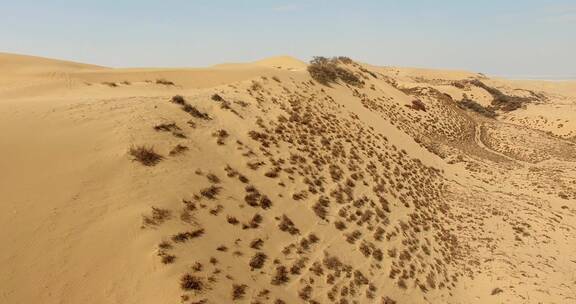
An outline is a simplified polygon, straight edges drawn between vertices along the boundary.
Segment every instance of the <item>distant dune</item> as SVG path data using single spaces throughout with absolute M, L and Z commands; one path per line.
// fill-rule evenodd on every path
M 189 303 L 576 303 L 576 82 L 512 81 L 472 72 L 372 66 L 345 58 L 317 59 L 311 65 L 286 55 L 249 63 L 225 64 L 207 68 L 111 68 L 35 57 L 0 53 L 0 241 L 0 303 L 20 304 Z

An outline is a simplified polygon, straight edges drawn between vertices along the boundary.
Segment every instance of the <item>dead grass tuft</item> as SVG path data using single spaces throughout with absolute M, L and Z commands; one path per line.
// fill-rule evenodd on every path
M 136 146 L 130 148 L 129 153 L 133 158 L 134 161 L 137 161 L 146 166 L 153 166 L 159 163 L 164 157 L 155 152 L 153 147 L 149 146 Z

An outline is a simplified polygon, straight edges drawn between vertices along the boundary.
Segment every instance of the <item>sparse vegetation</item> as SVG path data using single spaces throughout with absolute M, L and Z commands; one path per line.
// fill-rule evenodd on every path
M 186 274 L 181 277 L 180 284 L 181 288 L 186 291 L 193 291 L 199 293 L 203 291 L 205 287 L 203 280 L 199 277 L 188 274 Z
M 202 189 L 200 192 L 202 196 L 212 200 L 216 198 L 216 195 L 221 191 L 221 187 L 216 186 L 214 185 L 210 185 L 212 186 Z
M 336 57 L 332 58 L 320 57 L 314 57 L 311 61 L 307 69 L 312 78 L 321 84 L 328 86 L 339 81 L 339 80 L 346 84 L 359 87 L 363 85 L 361 79 L 348 69 L 340 66 L 342 64 L 350 64 L 352 61 L 348 59 L 341 59 L 347 57 Z
M 167 86 L 174 86 L 175 84 L 174 82 L 166 80 L 167 79 L 157 79 L 156 82 L 156 84 L 159 84 Z
M 248 286 L 244 284 L 235 284 L 233 285 L 232 300 L 238 300 L 244 298 L 245 293 Z
M 143 224 L 146 226 L 155 226 L 159 225 L 163 223 L 171 217 L 171 213 L 169 210 L 155 207 L 152 207 L 152 214 L 150 215 L 144 215 L 143 218 Z
M 252 257 L 249 264 L 252 269 L 258 269 L 262 268 L 267 258 L 266 254 L 262 253 L 263 252 L 258 252 Z
M 175 156 L 183 153 L 189 150 L 190 149 L 186 146 L 179 144 L 175 146 L 169 153 L 170 156 Z
M 191 239 L 197 238 L 201 236 L 205 233 L 204 229 L 199 229 L 189 232 L 184 232 L 178 233 L 172 236 L 172 241 L 173 241 L 177 243 L 181 243 Z
M 195 107 L 191 105 L 187 102 L 183 96 L 179 95 L 176 95 L 172 97 L 170 101 L 173 103 L 180 105 L 182 110 L 190 114 L 191 116 L 205 120 L 211 120 L 210 116 L 206 113 L 202 112 Z
M 149 146 L 135 146 L 130 148 L 129 153 L 133 158 L 133 160 L 139 162 L 145 166 L 153 166 L 159 163 L 163 158 L 160 154 L 156 153 L 153 147 Z
M 497 115 L 493 108 L 489 107 L 485 107 L 470 99 L 466 98 L 457 103 L 460 108 L 470 110 L 486 117 L 493 118 L 495 118 Z
M 183 96 L 179 95 L 176 95 L 171 98 L 171 102 L 177 104 L 181 105 L 185 105 L 186 103 L 186 102 Z

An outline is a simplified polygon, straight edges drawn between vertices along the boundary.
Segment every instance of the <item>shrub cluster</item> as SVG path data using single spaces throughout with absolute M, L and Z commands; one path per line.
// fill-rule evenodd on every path
M 458 106 L 463 109 L 470 110 L 486 117 L 492 118 L 496 118 L 497 114 L 492 107 L 485 107 L 479 104 L 475 101 L 467 98 L 465 98 L 458 102 Z
M 335 57 L 331 58 L 321 57 L 314 57 L 311 61 L 307 69 L 311 77 L 319 83 L 327 86 L 338 81 L 339 80 L 347 84 L 361 87 L 363 84 L 362 80 L 355 74 L 349 70 L 340 66 L 342 64 L 348 64 L 352 63 L 352 60 L 346 57 Z

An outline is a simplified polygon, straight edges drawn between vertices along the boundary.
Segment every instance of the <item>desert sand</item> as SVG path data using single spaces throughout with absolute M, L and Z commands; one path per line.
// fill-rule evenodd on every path
M 207 68 L 157 69 L 118 69 L 0 52 L 0 304 L 165 303 L 576 303 L 576 82 L 512 81 L 471 72 L 373 66 L 344 59 L 329 60 L 320 70 L 337 67 L 341 73 L 327 80 L 310 75 L 308 64 L 285 55 L 251 63 L 225 64 Z

